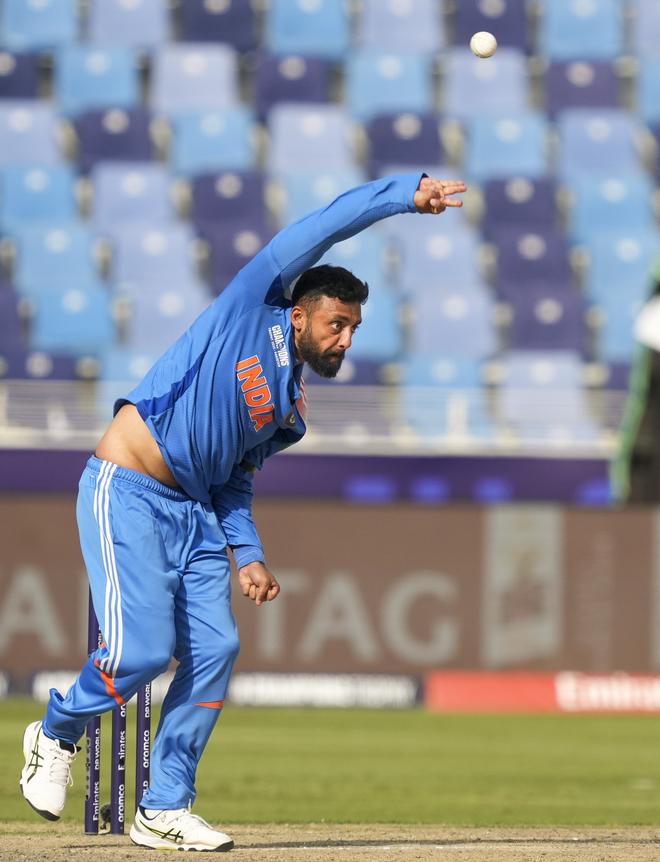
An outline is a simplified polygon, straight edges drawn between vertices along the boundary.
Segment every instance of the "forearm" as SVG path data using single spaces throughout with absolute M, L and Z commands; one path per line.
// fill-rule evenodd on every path
M 239 568 L 252 562 L 265 562 L 264 550 L 252 514 L 252 475 L 236 465 L 226 484 L 213 495 L 213 507 L 221 527 L 233 552 L 236 563 Z

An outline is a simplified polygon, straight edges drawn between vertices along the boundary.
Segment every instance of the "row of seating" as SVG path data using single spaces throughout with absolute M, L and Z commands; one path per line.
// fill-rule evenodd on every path
M 243 52 L 254 48 L 259 42 L 278 55 L 292 52 L 343 60 L 356 45 L 429 54 L 443 50 L 450 44 L 464 45 L 476 30 L 495 31 L 502 45 L 534 51 L 552 59 L 610 59 L 629 51 L 639 55 L 655 54 L 660 36 L 660 22 L 656 0 L 462 0 L 456 4 L 439 0 L 361 0 L 352 11 L 344 0 L 267 0 L 264 16 L 258 15 L 253 0 L 180 0 L 175 5 L 168 0 L 91 0 L 83 6 L 78 0 L 4 0 L 0 12 L 0 42 L 13 50 L 52 50 L 80 39 L 149 50 L 175 36 L 184 40 L 227 42 Z

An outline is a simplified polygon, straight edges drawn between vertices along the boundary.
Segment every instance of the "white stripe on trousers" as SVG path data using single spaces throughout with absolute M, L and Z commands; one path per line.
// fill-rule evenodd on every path
M 111 677 L 115 676 L 123 649 L 123 625 L 120 588 L 113 542 L 110 529 L 109 514 L 109 491 L 111 480 L 118 466 L 109 462 L 104 462 L 98 475 L 94 498 L 94 514 L 98 524 L 101 550 L 106 579 L 104 618 L 104 634 L 108 655 L 101 664 L 101 669 L 108 673 Z

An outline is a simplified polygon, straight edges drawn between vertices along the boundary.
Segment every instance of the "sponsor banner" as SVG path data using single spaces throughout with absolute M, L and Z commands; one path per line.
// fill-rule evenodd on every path
M 660 713 L 660 676 L 631 675 L 623 673 L 597 675 L 566 671 L 555 674 L 532 673 L 442 672 L 427 674 L 424 681 L 424 703 L 430 710 L 438 712 L 495 713 L 523 712 L 528 713 Z

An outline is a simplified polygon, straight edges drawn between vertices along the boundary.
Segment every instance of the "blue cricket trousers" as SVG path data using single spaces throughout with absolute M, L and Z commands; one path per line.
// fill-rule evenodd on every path
M 163 705 L 153 750 L 150 785 L 140 804 L 153 810 L 185 807 L 194 800 L 196 767 L 221 710 L 239 645 L 236 626 L 231 609 L 230 572 L 225 536 L 212 508 L 139 473 L 92 456 L 80 479 L 77 514 L 82 550 L 90 582 L 93 602 L 105 644 L 91 655 L 65 698 L 53 688 L 43 723 L 46 735 L 74 744 L 81 737 L 90 718 L 129 700 L 141 686 L 166 670 L 173 655 L 179 663 Z

